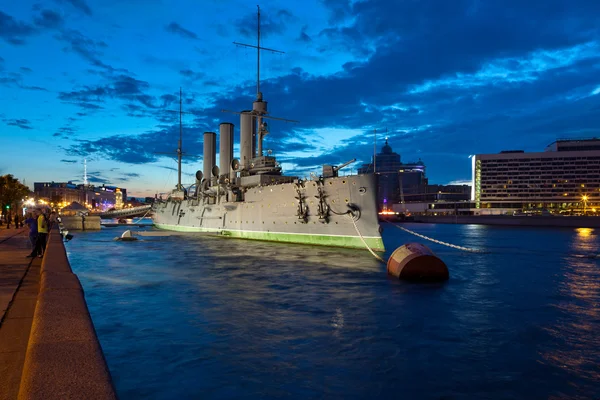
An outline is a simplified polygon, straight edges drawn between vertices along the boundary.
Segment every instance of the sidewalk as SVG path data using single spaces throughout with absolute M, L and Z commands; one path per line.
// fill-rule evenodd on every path
M 42 259 L 25 257 L 31 252 L 28 236 L 28 228 L 7 229 L 3 225 L 0 229 L 0 399 L 17 399 L 35 308 L 39 291 L 40 269 Z

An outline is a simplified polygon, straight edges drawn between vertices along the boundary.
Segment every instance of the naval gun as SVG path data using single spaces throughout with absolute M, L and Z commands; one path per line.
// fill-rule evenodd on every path
M 328 165 L 323 165 L 323 172 L 322 174 L 323 178 L 339 177 L 338 176 L 338 171 L 356 161 L 355 157 L 353 159 L 346 162 L 338 166 Z

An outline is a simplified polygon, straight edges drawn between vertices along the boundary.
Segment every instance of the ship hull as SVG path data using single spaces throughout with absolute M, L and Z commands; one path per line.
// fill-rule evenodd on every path
M 368 247 L 375 251 L 384 251 L 384 246 L 381 238 L 376 209 L 375 179 L 373 175 L 326 178 L 319 182 L 307 181 L 301 184 L 287 183 L 249 188 L 245 194 L 244 202 L 228 201 L 223 193 L 215 198 L 176 200 L 169 199 L 154 206 L 154 225 L 160 229 L 185 232 L 210 232 L 227 237 L 256 240 L 364 249 Z M 318 212 L 319 204 L 326 204 L 330 210 L 326 218 Z M 307 212 L 299 217 L 298 207 L 300 203 Z

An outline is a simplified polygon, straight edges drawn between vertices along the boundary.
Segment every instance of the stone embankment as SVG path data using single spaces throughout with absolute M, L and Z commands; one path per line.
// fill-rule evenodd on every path
M 100 216 L 84 216 L 86 217 L 78 216 L 61 216 L 61 220 L 64 227 L 64 229 L 71 231 L 78 230 L 101 230 L 101 220 Z
M 60 233 L 56 229 L 50 233 L 48 245 L 43 259 L 25 257 L 30 252 L 26 229 L 12 231 L 4 229 L 0 231 L 0 300 L 2 312 L 0 316 L 0 399 L 117 399 L 116 392 L 86 304 L 82 287 L 76 275 L 72 272 Z

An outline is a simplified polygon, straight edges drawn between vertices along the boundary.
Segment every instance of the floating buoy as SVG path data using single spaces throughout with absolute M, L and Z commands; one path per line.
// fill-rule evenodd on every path
M 447 267 L 443 261 L 439 258 L 425 245 L 418 243 L 408 243 L 394 250 L 387 263 L 387 273 L 403 280 L 422 282 L 435 282 L 444 281 L 449 279 L 449 273 Z
M 131 231 L 130 230 L 126 230 L 121 236 L 122 237 L 115 238 L 115 240 L 122 241 L 137 241 L 138 239 L 132 235 Z

